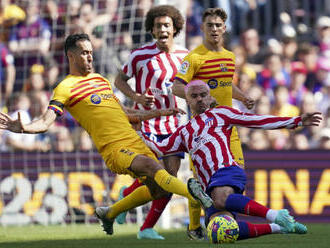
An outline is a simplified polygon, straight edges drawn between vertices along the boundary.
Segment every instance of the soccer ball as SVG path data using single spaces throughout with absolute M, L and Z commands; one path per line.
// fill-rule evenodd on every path
M 209 239 L 211 243 L 232 243 L 236 241 L 239 235 L 239 227 L 236 221 L 231 217 L 227 215 L 219 215 L 215 217 L 209 222 L 209 223 L 207 227 L 207 234 Z

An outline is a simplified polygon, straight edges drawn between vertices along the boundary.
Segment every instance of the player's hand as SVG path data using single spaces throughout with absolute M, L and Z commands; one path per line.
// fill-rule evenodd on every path
M 255 101 L 252 99 L 248 97 L 243 101 L 243 103 L 247 108 L 248 109 L 252 109 L 255 104 Z
M 8 115 L 4 113 L 0 112 L 0 129 L 5 129 L 16 133 L 20 133 L 24 131 L 24 129 L 21 121 L 20 112 L 18 112 L 18 119 L 15 120 Z
M 136 95 L 135 99 L 132 99 L 138 103 L 142 104 L 145 107 L 152 108 L 154 105 L 155 99 L 153 95 L 151 93 L 150 88 L 147 88 L 145 92 L 142 94 L 136 94 Z
M 179 114 L 185 114 L 187 113 L 183 110 L 179 108 L 169 108 L 167 109 L 160 109 L 158 110 L 160 114 L 160 116 L 169 116 Z
M 322 119 L 322 116 L 320 112 L 315 112 L 311 113 L 306 113 L 301 115 L 302 123 L 303 126 L 319 126 L 320 123 Z

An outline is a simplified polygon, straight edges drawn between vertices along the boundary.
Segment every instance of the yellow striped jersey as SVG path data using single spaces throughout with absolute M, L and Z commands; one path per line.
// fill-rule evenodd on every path
M 108 80 L 96 73 L 92 73 L 87 76 L 78 76 L 68 75 L 54 90 L 54 94 L 48 108 L 53 110 L 59 115 L 63 115 L 63 109 L 66 108 L 71 114 L 89 134 L 92 138 L 99 152 L 103 155 L 102 152 L 105 147 L 122 145 L 134 143 L 135 141 L 140 139 L 133 128 L 131 126 L 125 113 L 122 109 L 117 98 L 115 96 Z
M 201 80 L 208 84 L 210 88 L 210 93 L 217 101 L 219 105 L 232 106 L 232 83 L 235 70 L 235 55 L 231 52 L 223 48 L 222 51 L 217 52 L 209 50 L 202 44 L 190 52 L 184 59 L 182 63 L 179 71 L 176 75 L 176 79 L 187 85 L 191 80 Z

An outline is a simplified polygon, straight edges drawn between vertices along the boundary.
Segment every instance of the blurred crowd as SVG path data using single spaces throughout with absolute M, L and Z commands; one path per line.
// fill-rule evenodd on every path
M 328 0 L 310 1 L 310 6 L 303 6 L 306 1 L 298 0 L 234 0 L 212 0 L 208 1 L 190 0 L 186 2 L 186 31 L 184 41 L 188 49 L 192 49 L 202 42 L 202 34 L 199 28 L 202 11 L 207 7 L 222 7 L 227 11 L 229 18 L 227 25 L 226 47 L 236 54 L 236 83 L 247 94 L 256 100 L 256 105 L 251 111 L 258 114 L 272 114 L 282 116 L 295 116 L 306 112 L 321 111 L 324 118 L 321 128 L 306 128 L 295 131 L 264 131 L 239 128 L 240 136 L 245 149 L 259 150 L 274 149 L 330 149 L 330 13 Z M 95 71 L 106 76 L 112 81 L 118 69 L 123 65 L 132 49 L 152 40 L 151 35 L 146 33 L 143 26 L 145 14 L 154 3 L 154 0 L 32 0 L 0 0 L 0 108 L 15 118 L 20 111 L 22 122 L 28 122 L 40 116 L 47 108 L 53 87 L 68 74 L 68 66 L 63 50 L 63 40 L 69 33 L 84 32 L 89 34 L 94 48 L 94 59 Z M 76 150 L 89 151 L 93 150 L 93 144 L 86 132 L 82 130 L 69 114 L 65 114 L 48 133 L 35 135 L 24 135 L 5 132 L 0 132 L 0 151 L 24 150 L 29 151 L 72 151 Z M 240 102 L 234 102 L 234 107 L 247 111 Z M 129 105 L 129 101 L 121 96 L 123 102 Z

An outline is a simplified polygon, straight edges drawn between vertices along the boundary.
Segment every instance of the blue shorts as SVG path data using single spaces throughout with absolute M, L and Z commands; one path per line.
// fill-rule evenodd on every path
M 227 167 L 219 169 L 211 178 L 207 187 L 206 192 L 207 194 L 211 196 L 212 189 L 216 187 L 227 186 L 228 186 L 233 188 L 235 193 L 238 194 L 242 194 L 244 191 L 246 183 L 247 180 L 246 175 L 244 170 L 237 166 L 229 166 L 231 167 Z M 206 215 L 207 219 L 212 215 L 217 212 L 221 211 L 212 206 L 212 207 L 206 209 Z M 231 213 L 235 216 L 237 214 L 233 213 Z
M 152 140 L 155 142 L 160 142 L 165 139 L 171 136 L 171 134 L 163 135 L 158 135 L 151 133 L 143 133 L 147 136 Z M 185 155 L 185 153 L 184 152 L 180 152 L 172 155 L 173 156 L 177 156 L 182 159 L 184 159 Z M 158 158 L 161 159 L 162 159 L 162 157 Z

